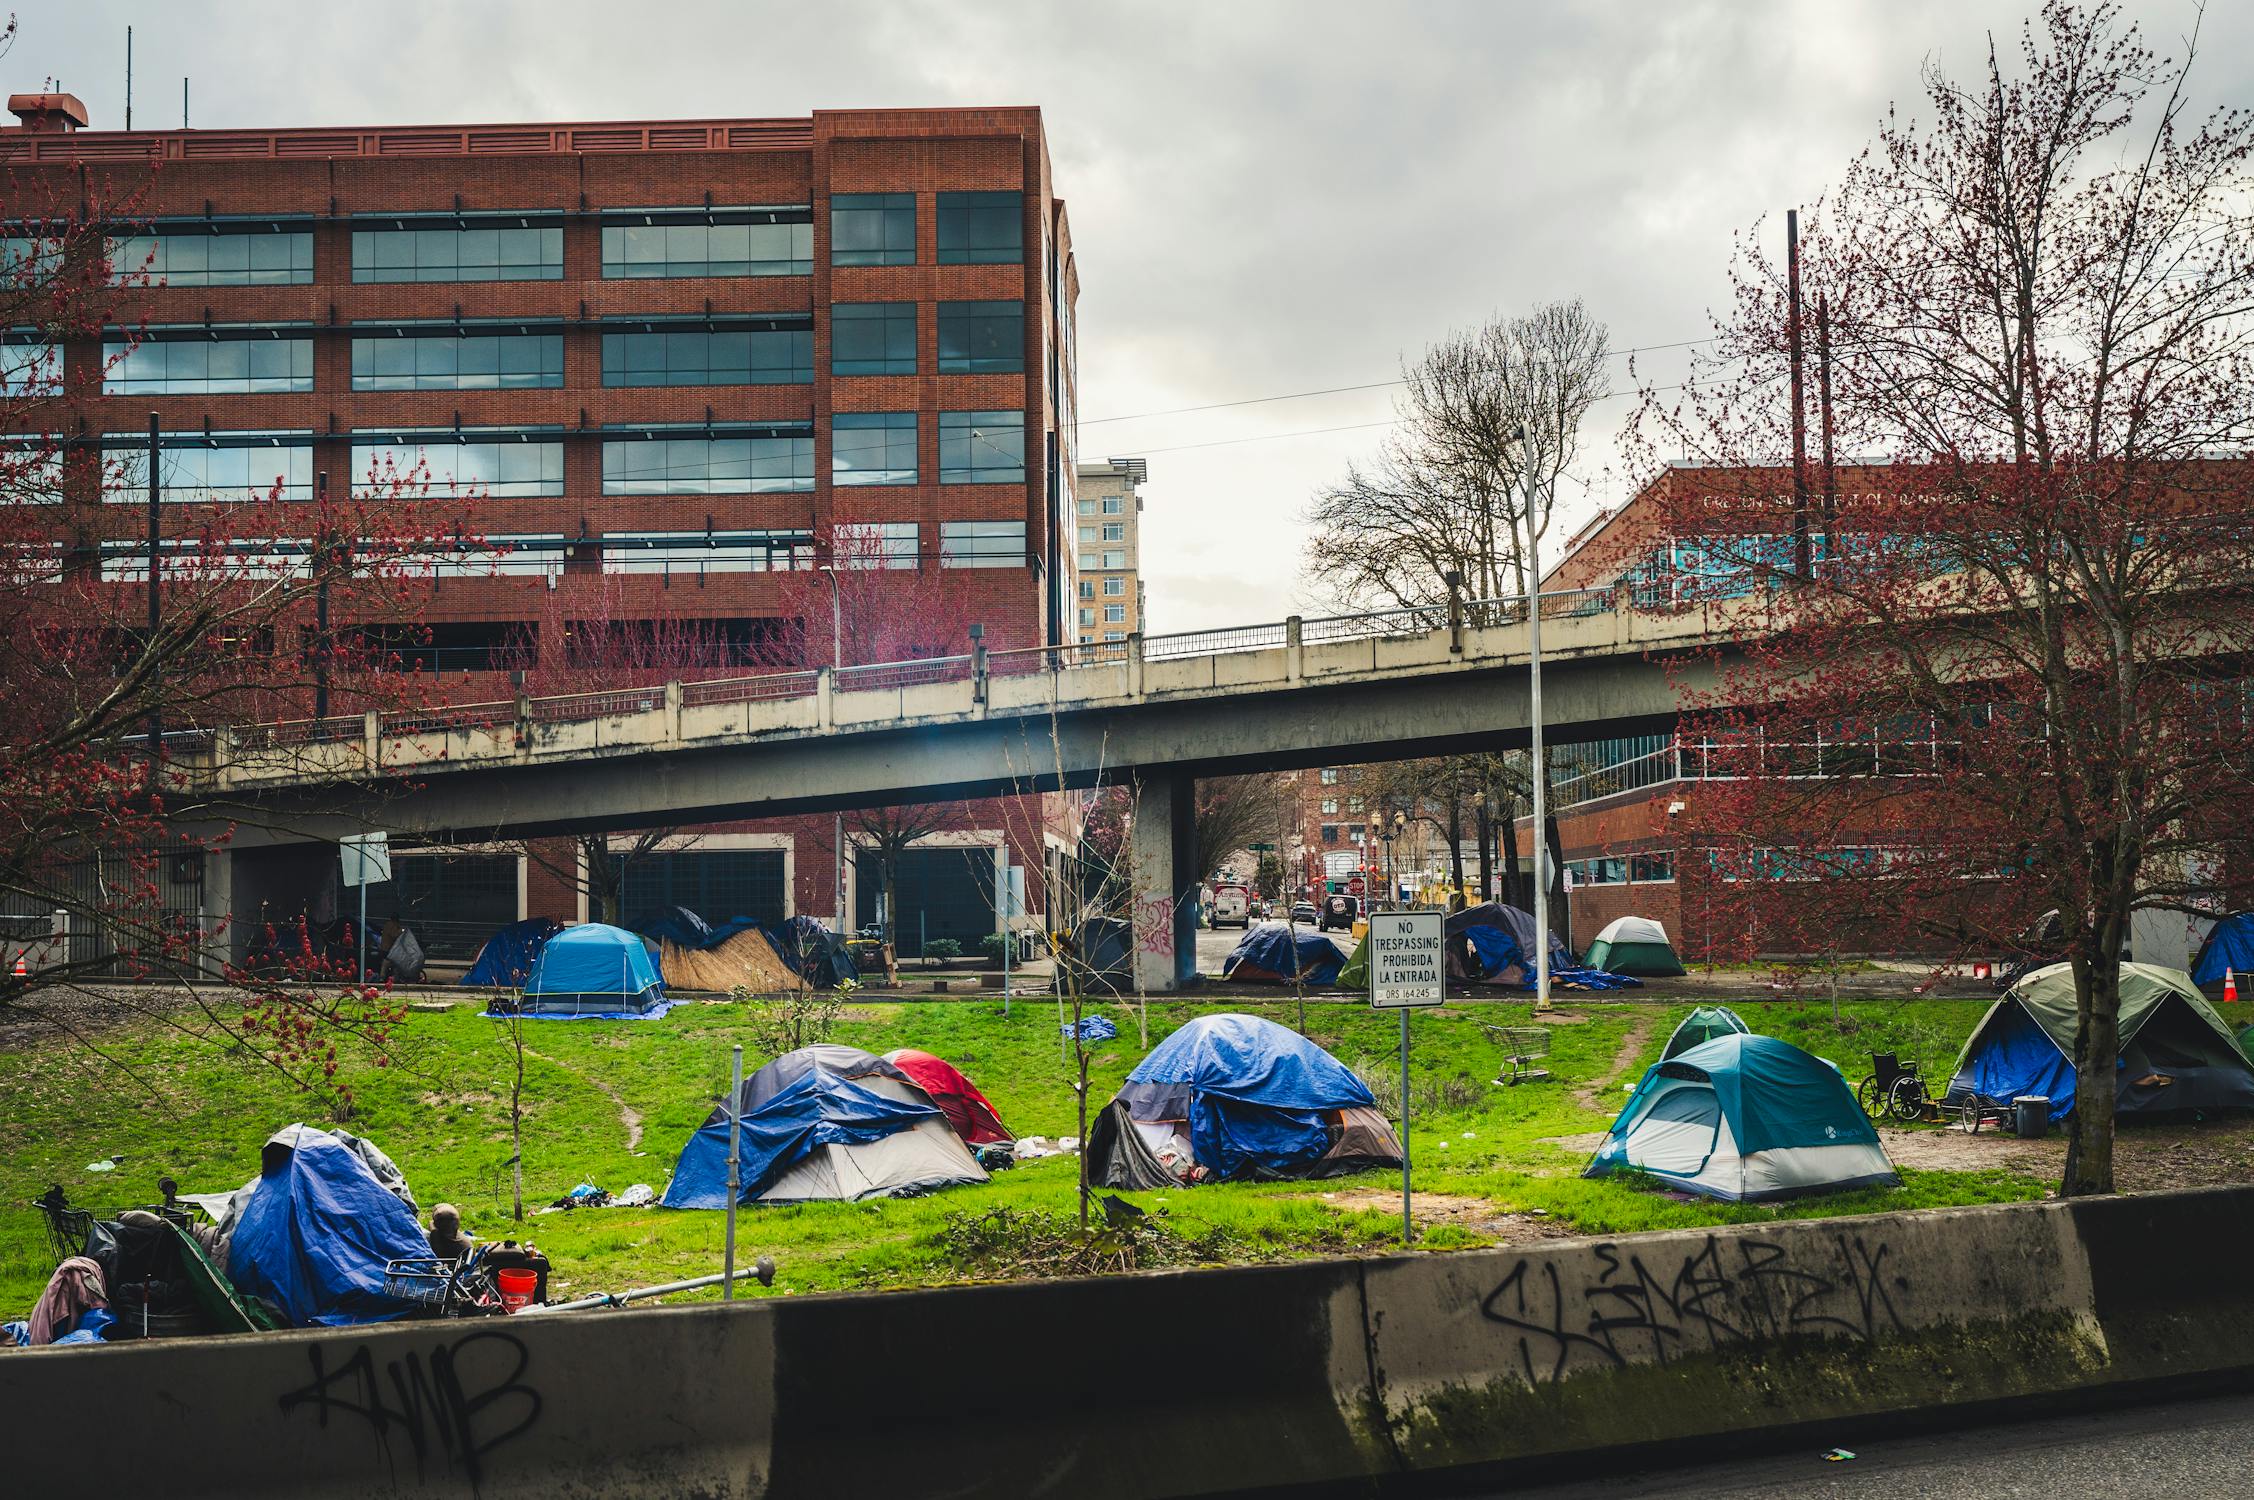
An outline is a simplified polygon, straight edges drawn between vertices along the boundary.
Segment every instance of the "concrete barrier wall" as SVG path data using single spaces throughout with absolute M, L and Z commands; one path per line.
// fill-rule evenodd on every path
M 91 1472 L 162 1479 L 165 1493 L 319 1496 L 1179 1496 L 1307 1487 L 1376 1494 L 1448 1471 L 1498 1471 L 1591 1448 L 1666 1442 L 2254 1369 L 2254 1305 L 2219 1293 L 2222 1268 L 2254 1239 L 2254 1189 L 2217 1189 L 2063 1205 L 2017 1205 L 1544 1244 L 1518 1249 L 864 1296 L 841 1296 L 0 1355 L 0 1408 L 14 1434 L 7 1471 L 26 1493 L 54 1493 Z

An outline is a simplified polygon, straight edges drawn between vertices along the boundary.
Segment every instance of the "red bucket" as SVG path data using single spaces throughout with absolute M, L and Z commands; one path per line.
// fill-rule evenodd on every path
M 537 1285 L 537 1273 L 528 1269 L 501 1269 L 495 1273 L 497 1285 L 506 1310 L 512 1313 L 526 1306 L 532 1301 Z

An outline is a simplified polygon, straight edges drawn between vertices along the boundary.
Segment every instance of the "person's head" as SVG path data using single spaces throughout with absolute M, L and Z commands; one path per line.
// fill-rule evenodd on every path
M 457 1233 L 459 1229 L 460 1218 L 458 1210 L 450 1204 L 441 1203 L 434 1206 L 431 1212 L 431 1227 L 436 1232 L 449 1235 Z

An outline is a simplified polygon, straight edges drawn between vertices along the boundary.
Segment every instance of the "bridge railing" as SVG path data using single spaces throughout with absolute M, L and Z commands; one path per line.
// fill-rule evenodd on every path
M 1094 642 L 1077 642 L 842 667 L 830 673 L 836 692 L 882 691 L 973 679 L 980 674 L 1011 676 L 1122 664 L 1135 660 L 1162 661 L 1283 647 L 1409 636 L 1461 626 L 1479 628 L 1519 623 L 1528 613 L 1524 595 L 1494 598 L 1442 600 L 1380 610 Z M 384 713 L 375 732 L 383 736 L 407 736 L 504 725 L 523 720 L 545 724 L 581 722 L 657 710 L 667 705 L 668 687 L 653 685 Z M 679 702 L 688 707 L 807 698 L 819 693 L 824 670 L 794 670 L 683 682 Z M 250 726 L 239 733 L 238 742 L 251 749 L 361 740 L 368 732 L 365 716 L 336 716 Z M 1546 591 L 1539 598 L 1544 619 L 1603 614 L 1627 602 L 1619 588 Z

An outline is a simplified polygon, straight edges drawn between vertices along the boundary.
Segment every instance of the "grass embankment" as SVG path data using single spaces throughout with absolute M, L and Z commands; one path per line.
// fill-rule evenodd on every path
M 1413 1152 L 1417 1190 L 1443 1209 L 1423 1241 L 1437 1250 L 1545 1232 L 1607 1233 L 2039 1196 L 2040 1180 L 2002 1172 L 1905 1172 L 1905 1186 L 1767 1208 L 1684 1201 L 1634 1184 L 1580 1180 L 1586 1149 L 1553 1141 L 1601 1130 L 1687 1008 L 1574 1002 L 1560 1007 L 1580 1021 L 1551 1026 L 1550 1081 L 1511 1089 L 1492 1087 L 1498 1053 L 1480 1022 L 1527 1023 L 1525 1005 L 1466 1005 L 1413 1015 Z M 152 1200 L 161 1174 L 196 1192 L 230 1189 L 254 1175 L 264 1137 L 293 1120 L 323 1123 L 327 1109 L 259 1064 L 168 1029 L 140 1027 L 100 1039 L 109 1061 L 65 1040 L 0 1056 L 0 1312 L 21 1316 L 53 1268 L 40 1215 L 25 1202 L 56 1181 L 80 1204 L 111 1208 Z M 611 1208 L 534 1217 L 521 1229 L 508 1220 L 510 1051 L 505 1028 L 461 1008 L 409 1017 L 392 1068 L 347 1060 L 357 1110 L 348 1127 L 377 1141 L 402 1165 L 421 1204 L 452 1200 L 477 1235 L 531 1237 L 556 1260 L 558 1291 L 613 1290 L 716 1270 L 723 1236 L 720 1213 Z M 742 1039 L 738 1007 L 693 1003 L 654 1023 L 545 1022 L 528 1028 L 525 1176 L 529 1210 L 588 1180 L 617 1193 L 636 1181 L 660 1189 L 682 1144 L 725 1090 L 730 1045 Z M 744 1253 L 776 1256 L 779 1290 L 898 1287 L 966 1275 L 941 1242 L 949 1216 L 995 1207 L 1070 1212 L 1076 1171 L 1071 1157 L 1029 1162 L 983 1186 L 912 1200 L 746 1210 L 739 1234 Z M 1070 1135 L 1078 1129 L 1053 1006 L 1021 999 L 1006 1022 L 999 1002 L 856 1005 L 834 1038 L 879 1052 L 910 1044 L 951 1059 L 978 1083 L 1020 1135 Z M 1381 1173 L 1316 1184 L 1235 1184 L 1136 1196 L 1174 1227 L 1241 1259 L 1383 1248 L 1398 1239 L 1397 1176 Z M 1852 1084 L 1871 1050 L 1896 1050 L 1941 1075 L 1985 1006 L 1975 1001 L 1860 1002 L 1849 1006 L 1844 1034 L 1821 1004 L 1755 1001 L 1740 1006 L 1752 1025 L 1838 1060 Z M 1356 1005 L 1310 1005 L 1308 1031 L 1340 1057 L 1381 1081 L 1398 1069 L 1396 1021 Z M 1099 1048 L 1090 1094 L 1099 1108 L 1143 1054 L 1131 1014 L 1119 1013 L 1122 1037 Z M 1201 1010 L 1252 1009 L 1291 1025 L 1292 1005 L 1230 1001 L 1150 1007 L 1152 1043 Z M 112 1174 L 86 1170 L 114 1153 L 125 1159 Z

